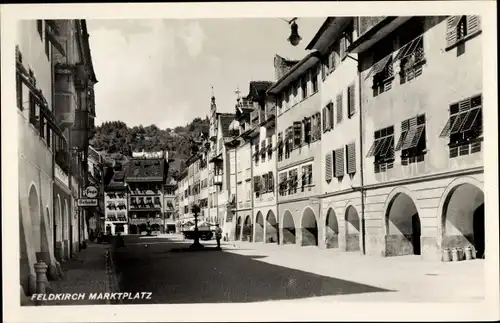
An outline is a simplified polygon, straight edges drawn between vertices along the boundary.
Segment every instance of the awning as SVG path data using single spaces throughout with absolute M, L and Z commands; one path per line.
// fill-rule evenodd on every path
M 365 79 L 365 80 L 369 78 L 370 76 L 375 75 L 381 72 L 387 65 L 392 58 L 392 53 L 391 53 L 373 65 L 370 71 L 367 75 Z
M 418 36 L 418 37 L 401 47 L 395 57 L 394 60 L 401 60 L 413 54 L 418 47 L 422 43 L 423 35 Z

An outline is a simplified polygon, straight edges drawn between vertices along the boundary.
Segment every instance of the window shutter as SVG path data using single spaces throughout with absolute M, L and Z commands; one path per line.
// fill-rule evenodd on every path
M 337 96 L 336 100 L 337 110 L 337 123 L 341 123 L 343 119 L 343 115 L 342 98 L 342 93 L 339 93 Z
M 355 106 L 355 86 L 356 85 L 352 84 L 348 87 L 348 117 L 354 116 L 356 107 Z
M 476 32 L 480 30 L 480 17 L 477 15 L 469 15 L 466 17 L 467 21 L 467 34 L 471 34 Z
M 356 171 L 356 160 L 355 143 L 351 143 L 347 145 L 347 173 L 350 174 L 354 174 Z
M 320 140 L 321 138 L 321 113 L 318 112 L 317 115 L 317 119 L 316 117 L 318 124 L 317 139 Z
M 449 16 L 447 20 L 447 34 L 446 32 L 447 45 L 450 46 L 454 44 L 456 42 L 457 38 L 457 31 L 456 26 L 461 16 Z
M 326 116 L 327 110 L 326 106 L 325 108 L 322 109 L 322 113 L 323 127 L 323 132 L 326 132 L 327 128 L 326 126 L 326 122 L 327 114 Z
M 325 180 L 328 182 L 332 180 L 332 152 L 327 152 L 327 154 L 325 156 Z
M 335 150 L 334 156 L 335 154 L 335 177 L 337 177 L 338 178 L 343 176 L 344 174 L 344 148 L 340 148 L 340 149 Z
M 269 186 L 270 191 L 274 191 L 274 179 L 273 172 L 269 172 L 268 174 Z

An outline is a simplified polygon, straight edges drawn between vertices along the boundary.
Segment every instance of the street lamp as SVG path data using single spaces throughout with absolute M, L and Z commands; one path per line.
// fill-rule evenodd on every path
M 300 42 L 302 39 L 302 38 L 298 33 L 298 26 L 295 21 L 299 18 L 295 17 L 294 18 L 288 21 L 289 20 L 281 19 L 283 20 L 290 24 L 291 28 L 291 33 L 288 39 L 288 40 L 292 46 L 297 46 Z
M 200 206 L 197 204 L 193 204 L 191 208 L 191 209 L 194 214 L 195 225 L 194 232 L 194 243 L 188 248 L 195 249 L 200 249 L 204 247 L 199 241 L 198 221 L 198 218 L 200 210 Z

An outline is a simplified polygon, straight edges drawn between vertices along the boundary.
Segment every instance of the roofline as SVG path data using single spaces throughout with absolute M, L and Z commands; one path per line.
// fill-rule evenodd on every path
M 296 64 L 266 91 L 266 94 L 276 94 L 272 91 L 276 88 L 288 78 L 292 76 L 296 70 L 297 70 L 303 65 L 313 58 L 319 58 L 320 54 L 320 52 L 316 50 L 313 50 Z
M 88 63 L 91 75 L 91 79 L 94 84 L 99 82 L 97 81 L 94 69 L 90 50 L 89 37 L 86 21 L 85 19 L 81 19 L 81 25 L 83 37 L 83 47 L 84 54 L 88 59 Z
M 328 28 L 330 24 L 334 19 L 335 21 L 335 17 L 327 17 L 324 22 L 319 29 L 305 49 L 307 50 L 311 50 L 314 47 L 321 36 Z

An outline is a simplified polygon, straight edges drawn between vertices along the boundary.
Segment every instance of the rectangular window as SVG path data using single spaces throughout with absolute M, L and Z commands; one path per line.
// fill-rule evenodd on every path
M 304 125 L 304 140 L 307 144 L 311 142 L 311 117 L 308 117 L 303 121 Z
M 304 76 L 301 80 L 301 85 L 302 99 L 304 99 L 308 97 L 307 84 L 308 79 L 307 76 Z
M 389 169 L 393 168 L 394 154 L 394 125 L 389 127 L 375 131 L 374 138 L 374 142 L 368 152 L 367 157 L 374 157 L 375 172 L 377 173 Z
M 356 111 L 355 96 L 355 84 L 353 83 L 347 87 L 347 106 L 348 118 L 350 118 L 354 115 Z
M 266 156 L 266 141 L 264 140 L 262 140 L 261 143 L 260 153 L 262 161 L 263 162 L 265 162 Z
M 346 58 L 348 53 L 347 51 L 353 40 L 353 37 L 354 25 L 352 22 L 343 32 L 342 39 L 341 37 L 340 52 L 340 56 L 342 60 Z
M 285 135 L 285 159 L 287 159 L 290 157 L 290 153 L 292 149 L 293 132 L 293 128 L 292 127 L 288 127 L 286 130 Z
M 282 161 L 283 157 L 283 132 L 280 132 L 278 135 L 277 145 L 278 155 L 278 161 Z
M 311 74 L 311 80 L 312 90 L 312 94 L 316 93 L 318 90 L 318 76 L 319 66 L 316 66 L 316 67 L 312 69 Z
M 288 183 L 287 172 L 283 172 L 279 174 L 279 195 L 282 196 L 286 196 L 287 194 Z
M 288 192 L 289 195 L 297 193 L 298 179 L 298 173 L 297 169 L 292 169 L 294 170 L 290 170 L 288 174 L 289 179 Z
M 347 170 L 347 174 L 355 174 L 356 170 L 356 158 L 355 143 L 349 143 L 346 147 L 346 152 Z
M 448 17 L 447 22 L 447 34 L 446 32 L 447 45 L 450 46 L 454 45 L 456 42 L 466 38 L 466 36 L 474 34 L 481 30 L 481 24 L 480 17 L 476 15 L 471 15 L 467 16 L 463 15 L 461 16 L 452 16 Z
M 401 150 L 402 151 L 401 155 L 402 165 L 408 165 L 409 163 L 413 163 L 423 161 L 426 149 L 426 135 L 425 126 L 426 122 L 425 118 L 425 114 L 423 114 L 409 119 L 402 122 L 401 127 L 401 135 L 395 147 L 395 151 Z
M 293 141 L 294 149 L 298 148 L 301 146 L 302 138 L 302 123 L 300 122 L 294 122 L 293 125 Z
M 309 165 L 303 166 L 302 167 L 302 173 L 301 180 L 302 188 L 303 188 L 308 185 L 312 185 L 312 164 Z
M 23 111 L 23 90 L 22 92 L 23 87 L 23 83 L 21 77 L 19 73 L 16 73 L 16 89 L 17 101 L 17 105 L 19 110 Z
M 373 83 L 372 87 L 373 91 L 373 96 L 376 96 L 391 89 L 392 85 L 392 82 L 394 78 L 393 61 L 392 53 L 391 53 L 375 63 L 372 67 L 370 71 L 367 75 L 366 79 L 373 75 Z M 377 53 L 375 52 L 373 57 L 377 57 Z
M 403 84 L 421 75 L 423 66 L 425 62 L 425 56 L 423 44 L 423 36 L 421 35 L 416 38 L 400 48 L 394 59 L 395 61 L 400 60 L 400 83 Z
M 268 192 L 273 192 L 274 194 L 274 176 L 272 171 L 270 171 L 267 176 L 268 180 Z
M 254 155 L 253 153 L 255 164 L 258 165 L 259 161 L 259 152 L 260 154 L 259 147 L 259 143 L 256 143 L 254 146 Z
M 336 102 L 337 124 L 341 123 L 343 120 L 343 97 L 342 93 L 339 93 L 336 97 Z
M 481 151 L 483 127 L 482 112 L 482 95 L 477 95 L 453 104 L 450 107 L 450 116 L 439 137 L 449 137 L 449 154 L 450 158 L 454 158 L 463 155 L 475 153 Z
M 271 160 L 272 158 L 273 150 L 272 141 L 272 137 L 268 137 L 267 140 L 267 150 L 268 160 Z

